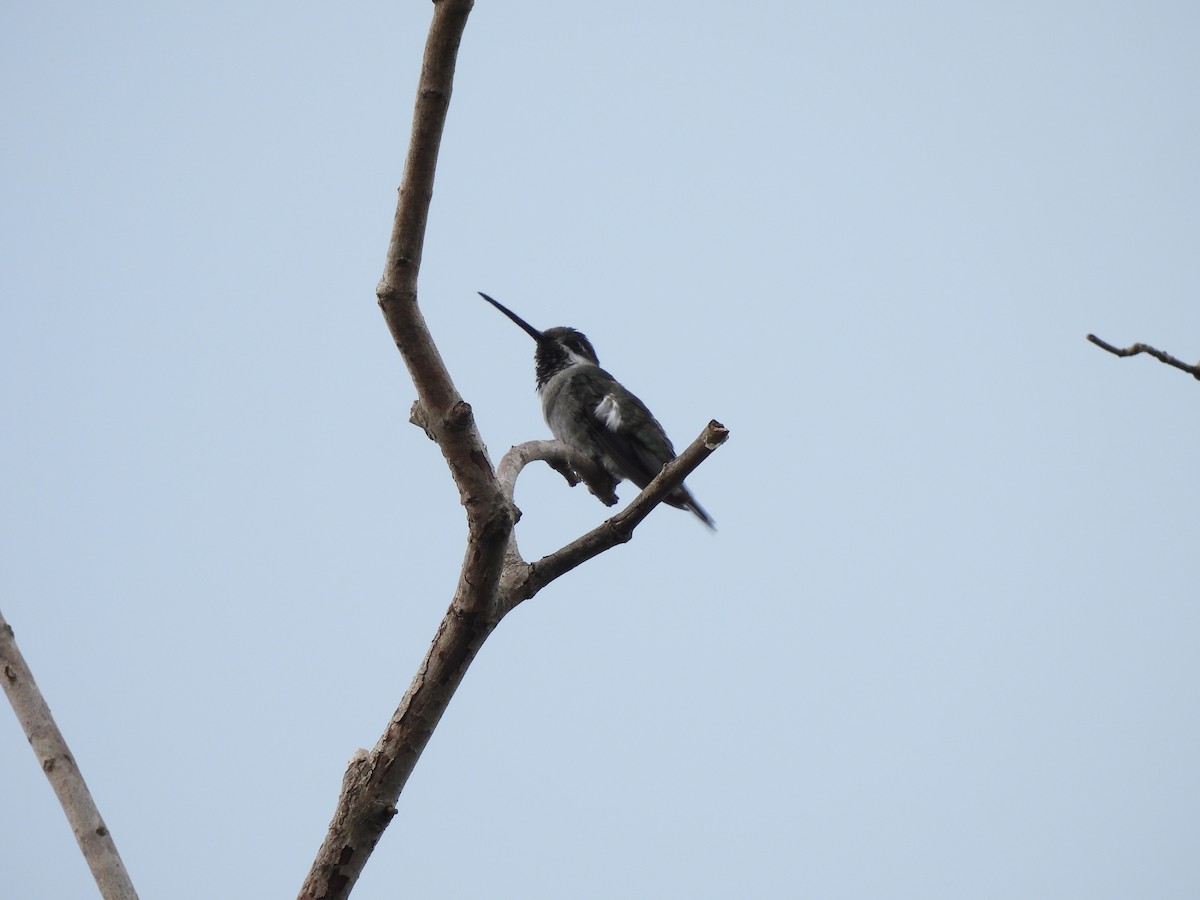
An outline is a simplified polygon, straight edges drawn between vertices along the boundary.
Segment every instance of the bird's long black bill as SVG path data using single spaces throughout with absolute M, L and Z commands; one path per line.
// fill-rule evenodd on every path
M 480 296 L 499 310 L 524 330 L 537 341 L 541 341 L 543 336 L 541 332 L 533 327 L 506 307 L 485 293 L 479 292 Z

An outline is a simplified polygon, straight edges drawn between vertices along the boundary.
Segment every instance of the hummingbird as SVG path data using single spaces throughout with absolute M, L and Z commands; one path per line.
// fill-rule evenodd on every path
M 544 418 L 556 439 L 596 461 L 617 483 L 625 477 L 643 489 L 675 455 L 671 441 L 644 403 L 599 365 L 597 354 L 586 336 L 572 327 L 554 327 L 541 332 L 487 294 L 479 294 L 531 336 L 537 343 L 535 358 L 537 390 L 541 398 Z M 682 484 L 664 499 L 668 505 L 693 512 L 708 528 L 716 529 L 712 519 Z

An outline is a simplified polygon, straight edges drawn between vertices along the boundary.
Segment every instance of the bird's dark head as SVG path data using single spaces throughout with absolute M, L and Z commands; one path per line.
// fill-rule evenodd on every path
M 584 364 L 599 365 L 597 355 L 593 346 L 585 335 L 575 329 L 568 327 L 555 327 L 545 331 L 538 343 L 537 355 L 541 356 L 545 350 L 556 353 L 565 353 L 570 364 Z
M 537 341 L 535 356 L 537 383 L 539 390 L 557 373 L 576 365 L 599 365 L 595 349 L 586 336 L 573 328 L 559 327 L 539 331 L 493 298 L 480 292 L 481 296 L 498 309 Z
M 537 388 L 540 392 L 550 380 L 558 373 L 575 366 L 586 365 L 598 366 L 598 360 L 594 349 L 587 337 L 577 330 L 567 327 L 556 327 L 543 332 L 538 342 L 535 356 Z

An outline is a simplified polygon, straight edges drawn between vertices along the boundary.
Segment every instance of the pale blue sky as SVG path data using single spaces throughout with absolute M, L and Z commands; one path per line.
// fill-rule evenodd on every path
M 475 295 L 484 289 L 540 327 L 574 325 L 589 334 L 604 364 L 648 403 L 681 447 L 716 417 L 733 436 L 688 482 L 721 531 L 664 507 L 630 543 L 566 578 L 514 613 L 488 642 L 439 728 L 354 896 L 456 898 L 1194 898 L 1200 890 L 1200 606 L 1194 469 L 1200 384 L 1149 359 L 1118 360 L 1084 343 L 1087 331 L 1200 359 L 1200 6 L 1182 2 L 536 4 L 480 0 L 463 43 L 421 274 L 423 311 L 496 459 L 512 443 L 548 436 L 533 389 L 532 343 Z M 375 305 L 430 3 L 48 3 L 5 7 L 0 17 L 2 223 L 0 603 L 73 747 L 143 898 L 294 897 L 323 835 L 348 757 L 373 744 L 408 683 L 450 598 L 463 552 L 463 516 L 439 452 L 407 419 L 414 392 Z M 7 897 L 79 898 L 95 891 L 57 804 L 11 714 L 0 714 L 0 863 Z M 602 506 L 537 468 L 521 479 L 519 540 L 528 557 L 548 552 L 602 519 Z

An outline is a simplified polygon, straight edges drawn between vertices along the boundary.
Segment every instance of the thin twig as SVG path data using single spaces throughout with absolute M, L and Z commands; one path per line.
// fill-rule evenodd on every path
M 594 461 L 563 443 L 555 440 L 529 441 L 512 447 L 505 455 L 497 468 L 497 478 L 506 497 L 513 501 L 516 478 L 528 463 L 537 460 L 545 461 L 548 465 L 563 476 L 571 487 L 582 481 L 587 485 L 591 493 L 607 506 L 614 506 L 618 501 L 615 491 L 616 483 L 614 478 Z
M 1160 361 L 1190 374 L 1200 381 L 1200 364 L 1190 365 L 1164 352 L 1144 343 L 1136 343 L 1124 348 L 1120 348 L 1108 343 L 1092 334 L 1087 334 L 1087 340 L 1107 351 L 1119 357 L 1127 357 L 1147 353 Z
M 4 689 L 39 763 L 55 791 L 104 900 L 137 900 L 137 894 L 119 855 L 113 838 L 103 820 L 78 767 L 16 643 L 13 631 L 0 612 L 0 674 Z

